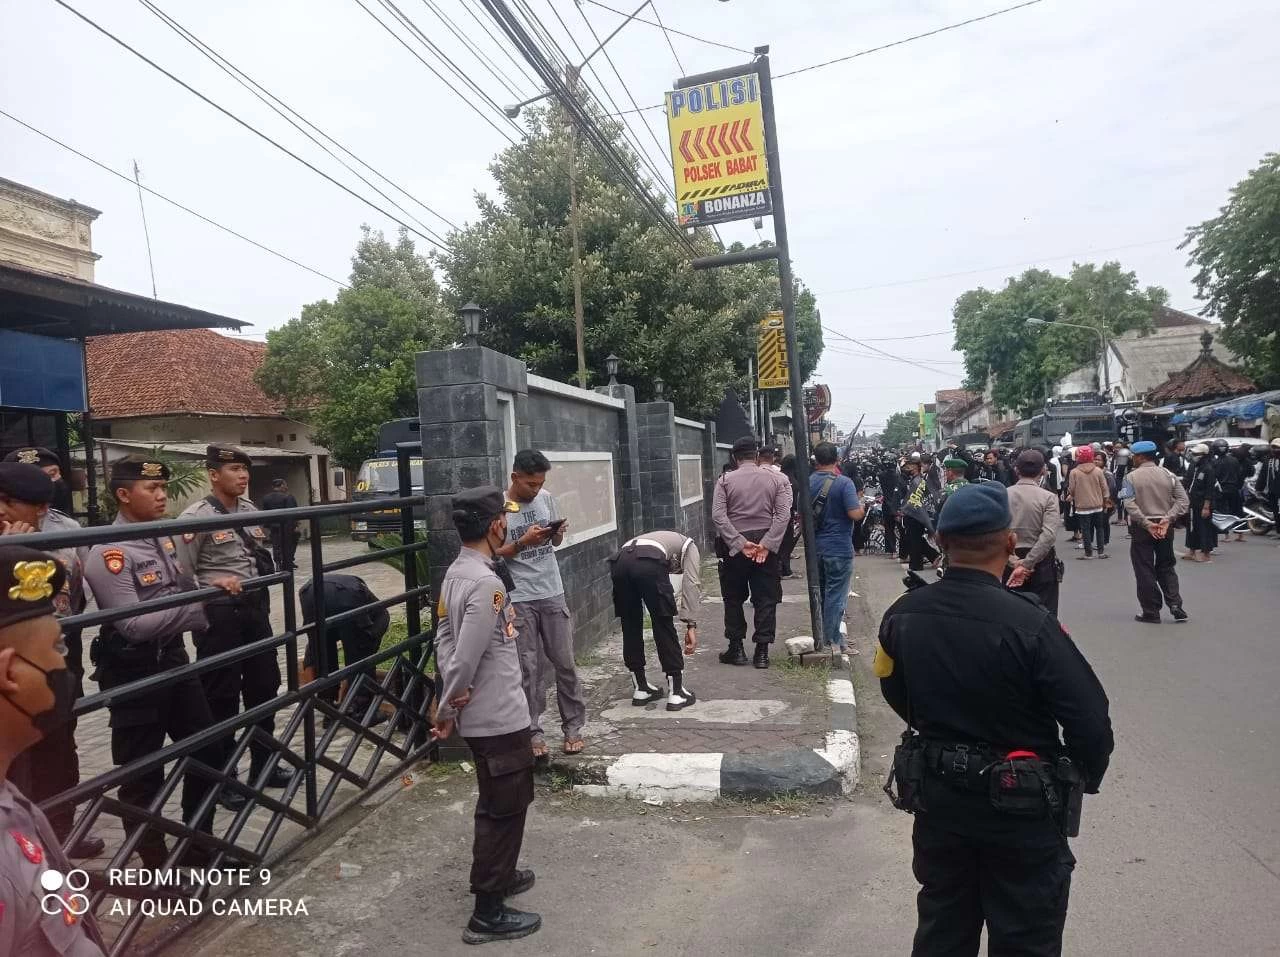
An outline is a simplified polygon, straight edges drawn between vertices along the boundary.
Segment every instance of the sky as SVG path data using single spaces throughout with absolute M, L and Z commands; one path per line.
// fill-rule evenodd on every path
M 1016 0 L 683 0 L 653 0 L 666 26 L 735 48 L 770 47 L 794 270 L 816 294 L 829 347 L 813 380 L 830 385 L 836 425 L 878 428 L 895 411 L 914 407 L 962 380 L 962 357 L 951 350 L 951 306 L 962 292 L 1038 267 L 1065 273 L 1074 261 L 1118 260 L 1144 284 L 1166 286 L 1175 309 L 1199 310 L 1185 252 L 1176 248 L 1188 227 L 1216 214 L 1234 184 L 1280 143 L 1280 96 L 1274 38 L 1280 35 L 1280 5 L 1270 0 L 1046 0 L 964 27 L 789 77 L 780 74 L 996 11 Z M 0 0 L 0 108 L 119 171 L 139 163 L 144 184 L 334 279 L 345 279 L 362 223 L 395 235 L 397 223 L 310 171 L 174 83 L 50 0 Z M 518 129 L 455 78 L 452 92 L 352 0 L 154 0 L 162 10 L 451 223 L 475 219 L 475 192 L 494 192 L 487 165 Z M 148 196 L 146 209 L 159 297 L 245 320 L 254 338 L 297 315 L 302 304 L 335 294 L 336 286 Z M 152 286 L 135 187 L 0 117 L 0 175 L 102 210 L 94 230 L 98 282 L 146 295 Z M 404 221 L 408 221 L 170 31 L 137 0 L 67 0 L 186 82 Z M 670 37 L 680 68 L 660 28 L 634 21 L 606 46 L 630 94 L 642 108 L 661 102 L 674 77 L 745 63 L 748 56 L 681 36 Z M 399 0 L 399 8 L 498 105 L 516 98 L 434 15 L 442 10 L 523 97 L 540 92 L 477 23 L 496 31 L 478 0 Z M 604 37 L 622 18 L 586 0 L 522 0 L 564 48 L 574 51 L 556 12 L 584 50 L 594 46 L 586 20 Z M 657 168 L 668 169 L 661 109 L 627 116 Z M 630 110 L 632 100 L 599 55 L 585 83 Z M 719 227 L 725 241 L 756 242 L 757 231 L 746 221 Z M 423 226 L 445 234 L 446 223 L 397 195 Z M 874 354 L 839 335 L 852 336 L 898 358 Z M 430 52 L 409 37 L 424 59 L 443 70 Z

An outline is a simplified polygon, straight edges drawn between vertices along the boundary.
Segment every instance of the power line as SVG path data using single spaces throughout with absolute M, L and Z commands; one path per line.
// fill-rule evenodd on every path
M 650 7 L 653 11 L 656 20 L 661 29 L 681 75 L 685 74 L 685 70 L 673 43 L 672 34 L 663 23 L 660 13 L 654 0 L 651 0 Z
M 863 337 L 863 341 L 873 342 L 884 341 L 894 341 L 918 339 L 952 335 L 955 330 L 949 329 L 935 332 L 903 336 L 881 337 Z
M 663 25 L 655 9 L 655 15 L 659 22 L 650 21 L 637 17 L 633 18 L 638 22 L 659 28 L 669 35 L 674 34 L 708 45 L 752 56 L 752 51 L 702 37 Z M 629 15 L 624 12 L 597 0 L 586 0 L 586 2 L 621 16 Z
M 823 351 L 824 355 L 829 352 L 833 354 L 878 361 L 914 362 L 917 361 L 901 357 L 875 354 L 837 346 L 825 344 Z M 927 361 L 937 364 L 963 365 L 963 362 L 951 360 L 935 360 L 931 359 Z
M 416 228 L 368 199 L 258 129 L 248 122 L 208 97 L 187 83 L 63 0 L 52 0 L 106 37 L 245 129 L 257 136 L 340 189 L 399 225 L 429 241 L 448 248 L 448 244 Z
M 138 0 L 144 7 L 212 62 L 284 119 L 332 158 L 372 189 L 380 196 L 415 222 L 425 231 L 436 235 L 433 231 L 402 206 L 335 153 L 300 123 L 313 130 L 376 175 L 453 229 L 458 229 L 457 225 L 406 190 L 272 93 L 160 8 L 150 0 Z
M 956 373 L 935 368 L 925 364 L 890 353 L 873 346 L 868 345 L 863 341 L 831 328 L 824 324 L 820 326 L 825 331 L 856 344 L 870 351 L 890 359 L 926 370 L 940 375 L 955 376 Z
M 346 289 L 347 283 L 329 276 L 235 230 L 145 185 L 136 183 L 140 189 L 210 225 L 293 265 Z M 133 178 L 84 153 L 51 135 L 0 109 L 0 114 L 20 126 L 127 183 L 134 184 Z
M 537 80 L 531 76 L 526 65 L 514 56 L 494 33 L 486 18 L 475 10 L 476 0 L 462 0 L 462 5 L 468 14 L 529 83 L 536 89 L 538 85 Z
M 496 65 L 472 40 L 463 33 L 449 16 L 436 4 L 430 0 L 422 0 L 423 3 L 481 63 L 510 94 L 519 100 L 526 97 L 515 85 L 515 81 L 499 70 Z

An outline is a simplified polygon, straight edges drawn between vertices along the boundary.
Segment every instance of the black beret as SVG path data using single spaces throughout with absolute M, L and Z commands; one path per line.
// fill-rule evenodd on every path
M 939 534 L 978 535 L 1008 529 L 1012 521 L 1007 491 L 1001 482 L 985 481 L 960 487 L 947 498 L 937 523 L 937 530 Z
M 753 454 L 757 453 L 759 449 L 759 444 L 754 436 L 744 436 L 735 441 L 732 447 L 732 454 L 736 455 Z
M 20 546 L 0 545 L 0 629 L 23 621 L 54 613 L 53 597 L 60 592 L 65 581 L 65 571 L 60 563 L 51 556 L 37 550 Z
M 52 500 L 54 493 L 54 485 L 52 480 L 39 466 L 6 461 L 0 464 L 0 493 L 19 501 L 31 504 L 47 504 Z
M 45 447 L 28 447 L 18 449 L 6 455 L 3 462 L 14 462 L 42 467 L 47 466 L 61 466 L 61 462 L 55 453 Z
M 219 445 L 209 444 L 206 449 L 206 463 L 209 468 L 215 469 L 228 464 L 240 463 L 251 467 L 252 462 L 248 454 L 238 447 L 227 445 Z
M 479 520 L 483 521 L 491 520 L 504 512 L 515 512 L 519 510 L 519 506 L 506 500 L 502 491 L 494 486 L 482 486 L 465 490 L 453 496 L 452 503 L 455 524 Z
M 128 456 L 114 462 L 111 467 L 111 480 L 116 481 L 169 480 L 171 476 L 169 468 L 163 463 L 140 456 Z

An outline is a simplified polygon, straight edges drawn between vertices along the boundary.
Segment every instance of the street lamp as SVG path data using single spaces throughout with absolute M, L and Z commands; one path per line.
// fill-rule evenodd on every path
M 619 385 L 616 378 L 620 361 L 616 354 L 611 353 L 605 360 L 606 370 L 609 377 L 609 385 L 614 386 Z
M 663 401 L 665 384 L 664 380 L 660 377 L 655 377 L 653 383 L 655 395 L 655 399 L 658 401 Z
M 475 347 L 479 345 L 478 338 L 481 330 L 483 311 L 475 302 L 468 302 L 458 311 L 463 321 L 465 335 L 464 342 L 466 346 Z
M 1103 389 L 1108 398 L 1111 399 L 1111 386 L 1109 376 L 1109 363 L 1107 353 L 1107 341 L 1105 332 L 1102 328 L 1089 325 L 1079 324 L 1062 321 L 1050 321 L 1034 317 L 1026 317 L 1025 322 L 1027 326 L 1046 326 L 1055 325 L 1087 330 L 1098 335 L 1101 343 L 1101 359 L 1103 383 Z

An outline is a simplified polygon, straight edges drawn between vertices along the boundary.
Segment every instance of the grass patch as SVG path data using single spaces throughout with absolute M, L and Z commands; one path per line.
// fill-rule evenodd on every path
M 384 651 L 406 640 L 409 636 L 407 622 L 403 617 L 399 617 L 392 615 L 388 628 L 379 645 L 379 652 Z M 346 663 L 345 650 L 341 642 L 338 643 L 338 668 L 344 667 Z M 426 667 L 426 674 L 434 676 L 436 672 L 436 664 L 434 654 Z M 385 662 L 378 667 L 387 667 Z
M 764 798 L 734 797 L 722 797 L 711 803 L 730 809 L 748 809 L 758 814 L 773 816 L 793 816 L 803 814 L 824 801 L 821 796 L 799 792 L 789 792 Z
M 795 689 L 817 693 L 825 693 L 826 686 L 830 671 L 829 657 L 820 657 L 821 661 L 811 664 L 803 664 L 797 656 L 778 660 L 775 667 L 785 684 Z

